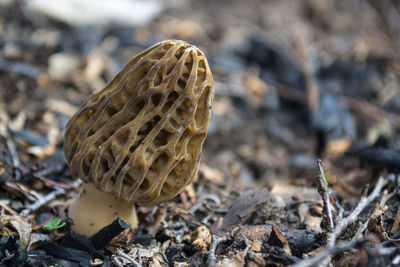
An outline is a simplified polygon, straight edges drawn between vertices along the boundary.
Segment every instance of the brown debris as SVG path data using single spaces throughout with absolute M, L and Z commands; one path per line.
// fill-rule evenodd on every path
M 158 232 L 162 225 L 162 223 L 165 219 L 167 214 L 167 208 L 164 206 L 158 206 L 155 213 L 153 216 L 154 220 L 154 223 L 151 225 L 147 227 L 148 232 L 153 235 L 154 235 Z
M 17 231 L 18 234 L 22 245 L 26 246 L 29 244 L 30 240 L 30 234 L 32 229 L 30 223 L 29 223 L 21 217 L 17 215 L 5 215 L 4 213 L 0 213 L 1 231 L 1 235 L 4 236 L 11 236 L 9 235 L 16 233 L 13 231 Z
M 273 226 L 272 229 L 268 243 L 272 246 L 276 245 L 277 246 L 281 247 L 287 254 L 291 255 L 291 250 L 289 246 L 289 244 L 283 233 L 275 226 Z
M 367 233 L 365 234 L 375 234 L 382 241 L 388 240 L 389 239 L 388 235 L 385 230 L 383 224 L 383 217 L 384 211 L 383 213 L 382 209 L 378 203 L 375 204 L 375 209 L 372 215 L 369 220 L 367 228 Z
M 396 214 L 395 221 L 393 224 L 392 229 L 391 227 L 390 233 L 392 234 L 396 233 L 399 227 L 400 221 L 400 204 L 399 206 Z
M 199 226 L 191 235 L 191 243 L 193 247 L 197 250 L 201 252 L 205 252 L 210 245 L 212 240 L 212 236 L 210 232 L 206 226 Z
M 48 10 L 57 6 L 47 5 L 43 13 L 31 9 L 33 0 L 27 4 L 23 1 L 0 1 L 0 263 L 6 266 L 43 265 L 75 265 L 77 259 L 61 259 L 38 250 L 44 244 L 54 253 L 61 253 L 72 226 L 67 210 L 82 184 L 75 183 L 68 168 L 63 151 L 66 124 L 82 106 L 90 108 L 94 102 L 111 101 L 131 89 L 138 72 L 126 73 L 123 85 L 107 84 L 134 55 L 157 42 L 176 38 L 194 45 L 207 55 L 215 83 L 215 94 L 207 137 L 202 152 L 176 163 L 194 182 L 165 203 L 151 208 L 137 204 L 138 228 L 119 235 L 92 257 L 79 247 L 73 252 L 91 266 L 228 266 L 399 266 L 400 214 L 398 191 L 398 153 L 400 130 L 400 78 L 399 36 L 400 6 L 395 0 L 369 1 L 288 0 L 276 1 L 186 1 L 130 1 L 134 4 L 141 2 L 140 16 L 129 16 L 142 22 L 133 26 L 121 24 L 122 20 L 94 19 L 96 10 L 125 12 L 120 4 L 123 0 L 110 1 L 111 9 L 99 4 L 85 13 L 86 0 L 74 14 L 87 15 L 68 19 Z M 158 102 L 153 76 L 168 71 L 156 63 L 162 55 L 156 54 L 138 61 L 144 68 L 143 88 L 152 93 L 142 95 L 150 115 L 158 112 L 150 105 Z M 171 72 L 182 73 L 182 80 L 171 81 L 164 89 L 181 87 L 200 72 L 192 72 L 190 59 Z M 110 167 L 121 150 L 118 130 L 103 138 L 112 138 L 112 157 L 104 156 L 101 166 Z M 143 138 L 155 126 L 153 118 L 142 114 L 126 112 L 126 116 L 152 125 L 141 132 Z M 131 173 L 131 186 L 153 171 L 150 167 L 149 172 Z M 54 230 L 43 230 L 55 218 L 66 225 Z M 102 171 L 89 156 L 84 163 L 102 176 Z M 192 125 L 179 129 L 180 120 L 170 123 L 176 131 L 193 131 Z M 345 118 L 353 119 L 352 131 L 340 131 L 345 125 Z M 153 166 L 152 161 L 141 162 L 143 158 L 135 157 L 134 165 Z M 169 58 L 165 67 L 178 62 L 181 54 Z M 117 101 L 125 111 L 136 106 Z M 101 88 L 116 88 L 120 93 L 112 90 L 99 95 Z M 185 156 L 191 140 L 183 140 Z M 77 130 L 85 132 L 85 124 L 78 124 Z M 83 152 L 100 151 L 98 146 Z M 93 93 L 99 97 L 85 102 Z M 184 114 L 197 112 L 193 106 Z M 112 125 L 116 116 L 104 122 Z M 111 177 L 109 183 L 118 183 L 118 179 Z M 177 180 L 164 183 L 172 187 Z M 80 24 L 86 17 L 89 25 Z M 345 110 L 347 117 L 338 116 Z M 176 151 L 165 151 L 169 156 Z
M 334 220 L 332 212 L 332 207 L 330 201 L 330 193 L 328 188 L 328 184 L 325 177 L 325 169 L 324 171 L 322 160 L 318 160 L 319 174 L 316 178 L 316 180 L 319 186 L 318 189 L 323 201 L 323 217 L 321 221 L 321 228 L 324 228 L 329 232 L 333 231 L 334 227 Z

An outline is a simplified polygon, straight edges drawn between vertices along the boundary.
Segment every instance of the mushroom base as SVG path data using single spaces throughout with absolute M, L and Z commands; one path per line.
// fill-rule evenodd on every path
M 73 221 L 71 228 L 72 231 L 89 237 L 97 232 L 102 228 L 110 224 L 119 216 L 132 225 L 131 226 L 132 229 L 137 228 L 138 222 L 134 204 L 121 200 L 116 200 L 111 194 L 100 191 L 91 184 L 84 184 L 79 195 L 70 206 L 68 211 L 68 215 Z

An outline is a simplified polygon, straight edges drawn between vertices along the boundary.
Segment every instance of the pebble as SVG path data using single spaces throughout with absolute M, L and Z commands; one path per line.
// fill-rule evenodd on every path
M 50 56 L 48 62 L 49 66 L 48 69 L 48 73 L 50 77 L 54 80 L 61 81 L 65 81 L 69 79 L 73 73 L 77 70 L 81 63 L 81 61 L 79 57 L 75 54 L 71 53 L 57 53 Z
M 11 59 L 17 59 L 21 57 L 22 55 L 21 49 L 15 44 L 11 42 L 6 42 L 2 50 L 2 51 L 4 58 Z

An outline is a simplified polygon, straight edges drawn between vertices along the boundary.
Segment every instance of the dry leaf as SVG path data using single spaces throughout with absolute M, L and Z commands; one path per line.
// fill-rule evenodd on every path
M 0 216 L 0 220 L 3 224 L 4 225 L 2 229 L 1 230 L 1 234 L 7 236 L 11 234 L 12 234 L 13 230 L 6 226 L 10 225 L 17 231 L 19 235 L 21 241 L 21 245 L 26 246 L 29 244 L 30 238 L 30 234 L 32 230 L 31 225 L 20 217 L 20 216 L 16 215 L 8 216 L 10 215 L 1 214 Z
M 264 188 L 258 189 L 246 191 L 246 192 L 234 201 L 224 218 L 222 225 L 217 231 L 227 231 L 233 227 L 242 223 L 246 221 L 246 220 L 253 212 L 257 210 L 257 206 L 267 202 L 270 197 L 270 194 L 268 190 Z

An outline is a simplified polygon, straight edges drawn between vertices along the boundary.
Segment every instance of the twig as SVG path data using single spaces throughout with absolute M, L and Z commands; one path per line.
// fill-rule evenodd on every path
M 35 172 L 31 174 L 33 175 L 32 176 L 42 181 L 46 186 L 54 188 L 59 188 L 70 189 L 75 188 L 74 185 L 75 184 L 67 184 L 58 182 L 51 179 L 47 178 L 44 176 L 39 172 Z
M 119 250 L 118 249 L 117 256 L 118 256 L 122 257 L 126 259 L 131 262 L 131 263 L 137 267 L 142 267 L 142 265 L 140 264 L 128 255 L 123 252 Z
M 18 215 L 18 213 L 11 208 L 5 203 L 1 201 L 0 202 L 0 207 L 1 207 L 12 215 Z
M 338 238 L 348 226 L 356 221 L 359 215 L 365 207 L 377 197 L 378 197 L 382 189 L 386 184 L 386 180 L 381 176 L 378 181 L 374 189 L 368 197 L 362 196 L 359 203 L 350 215 L 343 219 L 338 222 L 333 232 L 333 234 L 328 242 L 328 246 L 333 246 Z
M 395 219 L 395 222 L 394 222 L 390 232 L 392 234 L 396 233 L 399 227 L 400 219 L 400 205 L 399 205 Z
M 138 256 L 137 254 L 138 262 L 141 266 L 143 265 L 141 253 L 141 250 L 138 250 Z
M 385 206 L 387 201 L 391 199 L 395 194 L 396 196 L 396 193 L 394 192 L 388 193 L 387 190 L 384 190 L 382 195 L 381 200 L 379 204 L 382 208 Z
M 325 173 L 323 166 L 323 163 L 321 159 L 318 159 L 319 174 L 316 178 L 316 180 L 318 184 L 318 191 L 322 198 L 323 202 L 323 218 L 321 221 L 321 227 L 322 227 L 326 228 L 328 232 L 332 232 L 334 228 L 334 222 L 332 213 L 332 209 L 330 201 L 330 195 L 328 187 L 328 184 L 326 180 Z
M 9 138 L 8 138 L 6 142 L 7 143 L 7 147 L 12 157 L 13 162 L 13 166 L 16 167 L 20 167 L 21 165 L 21 164 L 17 150 L 15 145 L 13 141 Z
M 115 256 L 112 257 L 112 262 L 118 267 L 123 267 L 123 265 L 119 259 Z
M 6 145 L 7 143 L 7 147 L 11 155 L 13 162 L 13 166 L 15 170 L 15 181 L 19 181 L 21 177 L 21 173 L 19 169 L 22 165 L 16 148 L 15 144 L 11 138 L 12 137 L 8 138 L 7 137 Z
M 333 232 L 327 234 L 327 245 L 326 249 L 310 258 L 292 266 L 298 267 L 319 266 L 327 266 L 331 260 L 331 256 L 336 254 L 342 251 L 350 248 L 355 247 L 355 244 L 360 244 L 359 242 L 365 243 L 367 240 L 365 239 L 357 240 L 353 242 L 347 243 L 340 245 L 335 245 L 337 239 L 343 232 L 348 226 L 357 220 L 358 216 L 366 206 L 376 198 L 379 194 L 384 186 L 388 182 L 382 177 L 380 177 L 374 189 L 369 196 L 362 196 L 359 203 L 350 215 L 338 221 Z
M 337 200 L 338 199 L 335 199 L 334 204 L 335 208 L 337 212 L 336 213 L 336 220 L 341 220 L 343 218 L 344 212 L 345 212 L 343 208 Z
M 227 240 L 229 233 L 225 233 L 223 236 L 219 237 L 215 235 L 213 237 L 213 241 L 210 248 L 208 261 L 208 265 L 209 267 L 213 267 L 216 266 L 217 258 L 217 257 L 215 254 L 217 246 L 222 242 L 224 242 Z
M 363 247 L 363 245 L 370 241 L 367 239 L 361 239 L 363 240 L 359 240 L 352 242 L 345 242 L 337 245 L 333 247 L 329 247 L 309 258 L 295 264 L 291 265 L 293 267 L 302 267 L 319 266 L 326 258 L 337 254 L 344 251 L 352 248 L 356 248 L 358 249 Z
M 352 239 L 353 240 L 361 239 L 362 238 L 362 234 L 368 226 L 370 220 L 372 216 L 377 215 L 376 207 L 374 211 L 368 219 L 367 221 L 362 224 L 354 235 Z M 384 207 L 389 199 L 395 195 L 393 192 L 389 194 L 388 195 L 387 190 L 384 190 L 381 200 L 379 204 L 379 207 L 384 208 Z
M 65 190 L 62 188 L 57 188 L 57 189 L 51 192 L 42 198 L 38 199 L 37 201 L 33 203 L 23 210 L 21 211 L 21 215 L 25 216 L 35 211 L 48 202 L 52 200 L 58 196 L 58 195 L 65 194 Z

